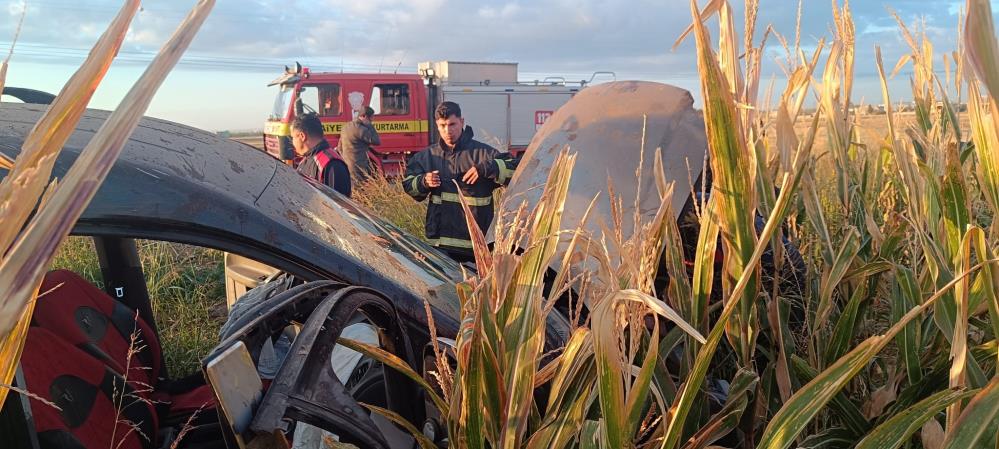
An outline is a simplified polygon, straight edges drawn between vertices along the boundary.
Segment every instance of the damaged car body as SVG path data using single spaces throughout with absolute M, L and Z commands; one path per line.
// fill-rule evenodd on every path
M 294 323 L 298 331 L 291 351 L 272 382 L 263 382 L 253 405 L 255 419 L 241 428 L 236 415 L 227 415 L 228 404 L 217 402 L 220 421 L 214 426 L 217 443 L 235 447 L 260 435 L 267 436 L 289 431 L 289 423 L 305 422 L 338 434 L 344 442 L 372 448 L 409 447 L 386 439 L 329 368 L 329 355 L 342 329 L 358 315 L 380 330 L 380 345 L 418 368 L 430 336 L 426 307 L 432 312 L 438 335 L 453 338 L 458 328 L 459 308 L 456 284 L 462 280 L 461 268 L 434 248 L 396 228 L 328 188 L 305 179 L 288 166 L 247 145 L 175 123 L 143 118 L 110 174 L 72 231 L 74 235 L 93 237 L 107 297 L 133 310 L 156 331 L 135 239 L 182 243 L 226 251 L 279 270 L 267 282 L 243 296 L 266 296 L 263 301 L 232 319 L 218 347 L 204 361 L 206 369 L 238 342 L 252 363 L 257 363 L 265 343 Z M 417 423 L 427 416 L 418 388 L 389 370 L 368 370 L 383 379 L 360 382 L 382 404 Z M 18 156 L 25 137 L 45 109 L 40 105 L 0 104 L 0 153 L 12 160 Z M 109 113 L 88 110 L 56 162 L 52 177 L 61 177 Z M 549 338 L 555 348 L 568 331 L 568 321 L 553 319 Z M 19 384 L 48 398 L 47 386 L 33 387 L 32 380 L 19 377 Z M 25 448 L 41 444 L 28 426 L 23 431 Z M 21 416 L 31 416 L 33 401 L 7 401 L 22 408 Z M 226 393 L 220 385 L 210 385 L 216 400 Z M 150 435 L 152 448 L 164 442 L 162 435 Z M 60 433 L 74 435 L 76 427 Z
M 306 180 L 287 165 L 250 146 L 172 122 L 143 118 L 107 179 L 72 231 L 76 235 L 93 237 L 108 298 L 133 310 L 157 332 L 134 239 L 168 241 L 216 249 L 273 270 L 241 273 L 254 284 L 234 304 L 217 346 L 203 359 L 203 383 L 213 399 L 205 412 L 212 415 L 197 438 L 181 441 L 179 447 L 299 447 L 293 439 L 310 426 L 362 448 L 413 448 L 415 440 L 359 403 L 367 403 L 390 409 L 414 424 L 442 448 L 447 446 L 445 427 L 414 381 L 367 358 L 346 374 L 337 369 L 337 340 L 355 326 L 369 326 L 378 345 L 428 377 L 427 368 L 433 365 L 427 309 L 432 315 L 436 333 L 445 344 L 458 333 L 460 310 L 456 285 L 463 280 L 462 267 L 419 239 L 409 235 L 326 186 Z M 668 180 L 674 181 L 673 211 L 682 223 L 700 198 L 687 188 L 702 171 L 706 146 L 702 121 L 688 92 L 658 83 L 617 82 L 589 87 L 555 113 L 533 139 L 506 194 L 535 203 L 556 154 L 564 148 L 580 153 L 565 208 L 564 226 L 573 225 L 596 194 L 606 192 L 610 178 L 619 197 L 641 195 L 640 218 L 654 214 L 660 205 L 654 178 L 634 176 L 640 163 L 645 174 L 652 171 L 657 148 Z M 18 155 L 25 136 L 44 111 L 39 105 L 0 104 L 0 153 L 12 159 Z M 57 160 L 53 176 L 61 177 L 109 113 L 89 110 Z M 31 418 L 35 403 L 10 401 L 0 417 L 0 430 L 11 407 L 23 419 L 18 447 L 48 447 L 38 439 Z M 553 312 L 548 319 L 546 346 L 555 351 L 566 341 L 571 326 L 563 315 Z M 146 447 L 170 447 L 172 433 L 163 426 Z M 598 202 L 594 213 L 606 221 L 611 211 Z M 18 384 L 34 391 L 31 380 L 19 375 Z M 516 210 L 520 202 L 507 202 L 507 212 Z M 159 422 L 177 422 L 168 412 Z M 586 224 L 599 231 L 599 219 Z

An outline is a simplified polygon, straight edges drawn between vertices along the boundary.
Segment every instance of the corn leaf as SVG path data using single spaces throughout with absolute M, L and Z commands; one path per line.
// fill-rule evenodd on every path
M 831 363 L 847 352 L 852 339 L 855 334 L 855 328 L 861 303 L 867 298 L 867 290 L 866 285 L 862 285 L 855 289 L 847 305 L 841 313 L 834 328 L 830 344 L 826 347 L 825 359 L 827 364 Z
M 971 126 L 975 153 L 978 159 L 977 172 L 977 177 L 985 198 L 994 214 L 999 214 L 999 123 L 995 122 L 999 115 L 999 111 L 993 99 L 983 103 L 977 82 L 970 82 L 969 87 L 970 97 L 968 102 L 969 118 Z
M 954 426 L 948 429 L 944 445 L 944 449 L 995 448 L 997 419 L 999 419 L 999 377 L 994 377 L 991 382 L 976 395 L 966 407 Z
M 740 369 L 737 373 L 731 384 L 728 397 L 725 404 L 720 411 L 713 415 L 690 439 L 683 447 L 683 449 L 704 449 L 729 433 L 736 428 L 745 411 L 749 401 L 749 395 L 757 386 L 759 379 L 754 372 Z
M 841 392 L 834 396 L 830 402 L 829 406 L 839 420 L 844 424 L 845 428 L 856 436 L 862 435 L 870 429 L 870 424 L 863 414 L 859 407 L 855 404 L 844 394 Z M 798 379 L 802 384 L 806 384 L 814 380 L 820 373 L 808 364 L 805 360 L 797 356 L 791 356 L 791 364 Z
M 719 64 L 711 47 L 710 40 L 697 8 L 696 0 L 692 0 L 690 5 L 696 40 L 706 129 L 713 180 L 712 196 L 717 198 L 717 210 L 725 255 L 722 282 L 726 295 L 730 292 L 752 256 L 757 237 L 755 230 L 755 174 L 746 174 L 746 167 L 756 167 L 752 152 L 747 144 L 743 125 L 732 92 L 737 91 L 737 86 L 731 83 L 740 79 L 732 52 L 733 43 L 724 25 L 720 44 L 723 62 Z M 754 333 L 752 325 L 755 310 L 754 303 L 758 289 L 758 268 L 751 271 L 747 286 L 743 292 L 738 313 L 727 323 L 729 340 L 734 344 L 743 363 L 748 363 L 753 350 Z M 722 1 L 722 11 L 729 7 L 727 1 Z
M 76 124 L 85 111 L 90 99 L 106 73 L 119 49 L 140 2 L 136 0 L 130 0 L 125 3 L 115 18 L 93 48 L 84 63 L 70 79 L 56 97 L 53 103 L 25 139 L 13 170 L 0 185 L 0 243 L 0 248 L 6 249 L 10 247 L 49 180 L 55 156 L 75 129 Z M 0 312 L 0 335 L 5 334 L 12 322 L 3 318 L 16 316 Z
M 337 343 L 378 361 L 406 376 L 424 388 L 431 399 L 438 408 L 442 415 L 447 415 L 448 409 L 447 405 L 436 393 L 423 377 L 417 373 L 404 361 L 393 354 L 382 349 L 359 341 L 345 338 L 338 338 Z
M 894 323 L 902 318 L 906 312 L 922 302 L 921 291 L 916 281 L 912 270 L 903 266 L 896 266 L 895 273 L 896 282 L 893 286 L 892 305 L 892 319 Z M 920 361 L 920 346 L 918 334 L 918 327 L 915 323 L 907 324 L 896 340 L 903 363 L 904 362 L 907 375 L 910 384 L 917 384 L 922 377 L 922 367 Z
M 671 449 L 676 447 L 687 418 L 693 406 L 725 328 L 727 322 L 734 312 L 745 289 L 750 282 L 752 272 L 756 270 L 767 245 L 763 243 L 769 240 L 788 212 L 792 197 L 800 184 L 805 162 L 808 158 L 804 156 L 806 152 L 801 148 L 795 158 L 793 171 L 782 178 L 779 195 L 773 209 L 759 237 L 753 255 L 728 298 L 718 319 L 698 353 L 694 363 L 682 390 L 670 409 L 671 418 L 661 444 L 661 449 Z
M 695 253 L 692 292 L 692 307 L 690 320 L 692 325 L 701 332 L 705 332 L 707 328 L 707 307 L 714 283 L 715 263 L 719 230 L 718 221 L 716 214 L 716 200 L 711 196 L 704 207 L 699 221 L 700 225 L 697 248 Z M 691 345 L 690 352 L 696 355 L 697 348 Z
M 437 445 L 427 437 L 407 420 L 397 413 L 391 410 L 368 404 L 360 404 L 369 410 L 382 416 L 394 423 L 402 427 L 413 436 L 421 449 L 438 449 Z
M 897 449 L 910 440 L 913 434 L 921 428 L 923 424 L 933 417 L 949 405 L 973 396 L 978 390 L 967 391 L 959 390 L 944 390 L 933 394 L 914 405 L 894 415 L 869 433 L 856 445 L 856 449 Z
M 57 152 L 72 133 L 88 102 L 121 44 L 130 21 L 138 6 L 138 1 L 130 1 L 125 4 L 112 24 L 98 42 L 87 61 L 71 79 L 25 140 L 15 168 L 0 185 L 0 248 L 8 248 L 0 266 L 0 340 L 4 340 L 2 347 L 15 353 L 2 355 L 0 374 L 12 373 L 12 368 L 8 364 L 16 363 L 17 343 L 11 344 L 10 330 L 37 292 L 42 278 L 56 250 L 100 186 L 160 85 L 192 40 L 213 6 L 214 1 L 201 1 L 192 11 L 116 109 L 91 139 L 59 185 L 46 195 L 47 200 L 22 230 L 21 225 L 32 211 L 35 201 L 49 177 Z M 0 393 L 0 401 L 6 397 L 5 393 Z
M 785 449 L 791 445 L 798 435 L 818 412 L 858 373 L 910 322 L 921 315 L 958 283 L 987 264 L 999 262 L 994 260 L 981 262 L 946 285 L 921 305 L 911 310 L 884 334 L 871 337 L 862 342 L 849 353 L 841 358 L 793 395 L 774 416 L 768 425 L 757 447 L 764 449 Z
M 839 285 L 860 250 L 860 237 L 856 229 L 850 229 L 847 234 L 831 266 L 823 273 L 820 291 L 819 305 L 816 314 L 814 329 L 818 329 L 826 324 L 833 307 L 833 297 L 834 291 Z
M 584 423 L 585 414 L 595 399 L 594 385 L 597 376 L 593 345 L 589 329 L 581 327 L 574 331 L 565 349 L 558 359 L 558 370 L 552 381 L 548 404 L 545 410 L 545 417 L 540 429 L 531 436 L 527 444 L 527 449 L 558 449 L 566 447 L 580 432 Z
M 999 45 L 996 40 L 996 34 L 991 6 L 989 0 L 968 0 L 967 7 L 964 38 L 968 59 L 978 77 L 985 85 L 993 103 L 999 99 Z

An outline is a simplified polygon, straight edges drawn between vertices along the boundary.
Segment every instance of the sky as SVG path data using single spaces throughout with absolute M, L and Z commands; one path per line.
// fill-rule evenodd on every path
M 448 0 L 220 0 L 178 67 L 170 74 L 146 114 L 210 130 L 248 130 L 261 128 L 277 91 L 265 85 L 296 60 L 316 71 L 414 73 L 418 62 L 439 60 L 517 62 L 522 81 L 561 75 L 570 80 L 589 79 L 594 71 L 614 71 L 618 78 L 664 82 L 685 88 L 700 96 L 692 38 L 673 50 L 674 41 L 691 21 L 689 0 Z M 0 0 L 0 56 L 8 52 L 22 11 L 28 11 L 8 69 L 7 85 L 32 88 L 56 93 L 69 78 L 121 6 L 117 0 Z M 881 103 L 874 61 L 874 45 L 881 46 L 887 68 L 891 68 L 908 49 L 889 10 L 895 10 L 911 27 L 922 22 L 938 53 L 956 49 L 959 15 L 965 1 L 917 0 L 855 0 L 851 3 L 857 30 L 857 60 L 854 97 L 868 103 Z M 195 2 L 191 0 L 148 0 L 134 19 L 120 54 L 89 106 L 113 110 Z M 829 0 L 804 0 L 801 42 L 806 49 L 831 35 L 832 14 Z M 795 34 L 796 0 L 760 0 L 758 39 L 767 24 L 791 40 Z M 772 39 L 763 66 L 763 82 L 779 75 L 783 51 Z M 907 69 L 892 81 L 893 100 L 908 100 Z M 741 2 L 734 0 L 737 17 L 743 16 Z M 999 1 L 993 1 L 993 10 L 999 10 Z

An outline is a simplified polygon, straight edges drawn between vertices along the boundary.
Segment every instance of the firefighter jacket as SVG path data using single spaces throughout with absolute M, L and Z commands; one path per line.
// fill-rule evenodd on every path
M 324 139 L 310 150 L 306 155 L 296 162 L 296 170 L 305 177 L 321 182 L 347 197 L 351 197 L 351 184 L 349 171 L 346 165 L 339 155 L 331 147 L 328 142 Z
M 471 256 L 472 246 L 463 210 L 459 198 L 459 190 L 464 195 L 479 227 L 484 233 L 493 220 L 493 190 L 509 182 L 517 163 L 508 153 L 502 153 L 490 146 L 473 139 L 472 128 L 466 126 L 455 148 L 448 148 L 442 141 L 412 156 L 407 162 L 406 175 L 402 182 L 406 192 L 416 200 L 421 201 L 429 197 L 425 226 L 426 236 L 432 244 L 448 252 Z M 442 184 L 432 189 L 426 186 L 424 179 L 427 173 L 437 170 Z M 462 182 L 462 176 L 474 166 L 480 177 L 473 185 Z

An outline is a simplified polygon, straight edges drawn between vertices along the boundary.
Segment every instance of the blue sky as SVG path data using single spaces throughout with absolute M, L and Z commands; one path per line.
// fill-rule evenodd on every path
M 593 71 L 614 70 L 620 79 L 641 79 L 671 83 L 697 92 L 698 85 L 692 41 L 670 51 L 674 40 L 690 22 L 688 0 L 514 0 L 510 1 L 422 0 L 220 0 L 180 66 L 171 74 L 151 106 L 148 114 L 211 130 L 260 128 L 276 93 L 265 84 L 277 76 L 285 65 L 297 61 L 319 70 L 413 72 L 418 61 L 457 60 L 520 62 L 521 80 L 554 75 L 586 80 Z M 120 7 L 120 2 L 100 0 L 28 0 L 26 19 L 9 68 L 7 85 L 57 92 Z M 956 45 L 958 12 L 964 1 L 902 0 L 854 0 L 852 4 L 858 33 L 855 98 L 875 103 L 881 102 L 873 58 L 875 45 L 881 45 L 888 68 L 907 50 L 887 7 L 896 11 L 911 25 L 922 20 L 938 51 L 952 51 Z M 122 52 L 90 106 L 112 109 L 183 17 L 194 0 L 148 0 L 134 20 Z M 802 42 L 806 47 L 829 35 L 832 18 L 828 0 L 805 0 Z M 793 37 L 797 2 L 792 0 L 761 0 L 760 31 L 769 23 L 786 36 Z M 0 0 L 0 52 L 6 53 L 25 2 L 21 0 Z M 908 82 L 904 73 L 891 83 L 896 97 L 905 100 Z M 765 79 L 779 71 L 774 48 L 764 65 Z

